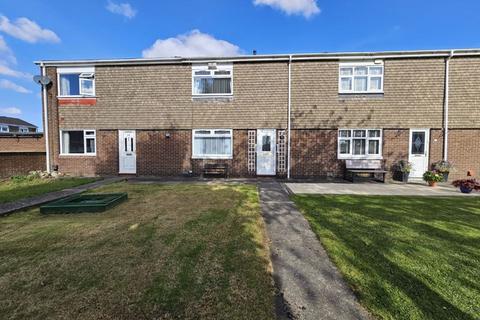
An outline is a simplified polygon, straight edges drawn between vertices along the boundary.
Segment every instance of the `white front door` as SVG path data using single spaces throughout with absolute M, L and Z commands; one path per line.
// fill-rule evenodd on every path
M 276 129 L 258 129 L 257 132 L 256 157 L 256 169 L 257 175 L 276 175 Z
M 409 160 L 412 164 L 412 170 L 409 177 L 416 178 L 420 178 L 423 176 L 424 172 L 428 170 L 429 146 L 429 129 L 410 129 L 409 156 Z
M 119 173 L 124 174 L 136 174 L 136 132 L 133 130 L 119 130 Z

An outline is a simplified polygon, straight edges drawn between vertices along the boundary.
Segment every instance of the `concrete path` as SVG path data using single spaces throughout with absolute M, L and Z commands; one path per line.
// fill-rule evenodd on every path
M 338 320 L 349 319 L 370 319 L 369 315 L 358 303 L 354 295 L 328 257 L 325 251 L 303 216 L 289 199 L 286 191 L 278 181 L 259 181 L 261 207 L 269 238 L 275 284 L 278 290 L 277 301 L 277 313 L 279 319 L 334 319 Z
M 450 185 L 444 184 L 439 185 L 436 187 L 430 187 L 425 184 L 418 184 L 414 183 L 410 184 L 390 183 L 364 182 L 366 183 L 329 183 L 285 183 L 286 187 L 293 193 L 298 194 L 312 194 L 365 195 L 388 195 L 411 196 L 480 196 L 480 192 L 473 192 L 469 194 L 463 194 L 456 188 Z
M 113 177 L 96 181 L 92 183 L 81 185 L 76 187 L 48 193 L 33 197 L 29 198 L 25 198 L 17 201 L 1 204 L 0 205 L 0 216 L 9 214 L 17 211 L 26 209 L 46 203 L 55 200 L 83 192 L 87 190 L 92 189 L 108 184 L 124 180 L 126 179 L 122 177 Z

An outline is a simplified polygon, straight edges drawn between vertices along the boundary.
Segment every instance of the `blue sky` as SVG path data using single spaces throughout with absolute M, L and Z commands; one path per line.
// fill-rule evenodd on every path
M 0 0 L 0 115 L 19 117 L 41 126 L 41 101 L 38 87 L 31 79 L 31 75 L 40 73 L 32 61 L 42 59 L 111 58 L 152 56 L 249 54 L 255 48 L 259 54 L 339 51 L 362 51 L 460 48 L 480 47 L 479 21 L 480 1 L 408 0 L 373 1 L 367 0 L 172 0 L 150 1 L 118 0 L 90 0 L 76 1 L 54 0 Z

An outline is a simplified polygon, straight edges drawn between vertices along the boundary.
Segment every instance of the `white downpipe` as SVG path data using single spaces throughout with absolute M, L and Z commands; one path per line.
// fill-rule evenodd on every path
M 288 132 L 287 139 L 287 179 L 290 179 L 291 159 L 291 69 L 292 55 L 289 55 L 288 66 L 288 119 L 287 128 Z
M 49 174 L 51 172 L 50 159 L 49 137 L 48 117 L 47 96 L 47 92 L 46 85 L 42 85 L 42 95 L 43 103 L 44 125 L 44 134 L 46 150 L 46 169 Z M 44 64 L 45 63 L 41 63 L 41 72 L 42 76 L 46 76 L 46 70 Z
M 444 161 L 448 161 L 448 137 L 449 131 L 448 127 L 449 121 L 449 76 L 450 60 L 453 56 L 454 54 L 454 50 L 452 50 L 446 60 L 445 65 L 445 87 L 444 110 L 444 150 L 443 159 Z

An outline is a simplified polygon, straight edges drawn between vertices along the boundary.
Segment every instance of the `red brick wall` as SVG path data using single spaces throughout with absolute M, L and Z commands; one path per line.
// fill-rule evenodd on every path
M 15 175 L 22 175 L 26 174 L 30 171 L 37 170 L 46 170 L 45 153 L 43 152 L 31 152 L 27 153 L 17 152 L 5 153 L 1 152 L 0 155 L 0 177 L 9 177 Z
M 118 174 L 118 132 L 115 130 L 97 130 L 96 135 L 97 156 L 80 156 L 74 155 L 62 156 L 56 153 L 53 159 L 52 166 L 58 166 L 59 172 L 64 173 L 81 176 L 112 175 Z
M 45 152 L 45 141 L 42 134 L 34 135 L 19 135 L 15 136 L 9 135 L 0 136 L 0 152 Z
M 480 178 L 480 129 L 451 129 L 449 132 L 449 146 L 448 159 L 454 166 L 454 171 L 450 173 L 451 179 L 467 178 L 467 170 L 473 170 L 477 178 Z
M 291 177 L 296 178 L 329 177 L 338 177 L 343 175 L 344 165 L 343 161 L 337 159 L 337 130 L 292 130 L 291 135 Z

